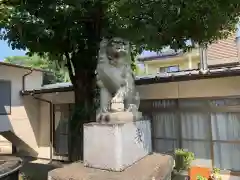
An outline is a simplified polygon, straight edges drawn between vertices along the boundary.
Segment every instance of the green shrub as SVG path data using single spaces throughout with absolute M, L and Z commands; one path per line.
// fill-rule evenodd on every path
M 213 168 L 213 173 L 218 175 L 219 173 L 220 175 L 220 169 L 218 168 Z
M 220 169 L 218 168 L 213 168 L 212 172 L 209 178 L 204 177 L 200 175 L 197 176 L 197 180 L 221 180 L 222 179 L 220 175 Z
M 191 152 L 181 149 L 176 149 L 175 152 L 175 168 L 177 171 L 184 170 L 188 170 L 190 166 L 192 161 L 195 159 L 194 154 L 195 153 Z
M 200 175 L 198 175 L 197 178 L 197 180 L 207 180 L 209 179 Z
M 212 173 L 210 177 L 210 180 L 221 180 L 222 179 L 220 175 L 220 169 L 218 168 L 213 168 Z

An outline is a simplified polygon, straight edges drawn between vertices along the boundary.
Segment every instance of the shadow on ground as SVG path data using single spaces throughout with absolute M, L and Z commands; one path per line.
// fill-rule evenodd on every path
M 30 158 L 23 158 L 24 162 L 24 164 L 20 171 L 20 180 L 47 180 L 47 178 L 48 172 L 54 169 L 62 167 L 64 165 L 60 162 L 50 162 L 47 160 L 38 160 Z

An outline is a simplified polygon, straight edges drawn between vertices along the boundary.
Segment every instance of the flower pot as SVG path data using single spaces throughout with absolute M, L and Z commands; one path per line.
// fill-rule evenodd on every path
M 175 167 L 177 171 L 183 170 L 184 168 L 184 156 L 180 155 L 175 155 Z
M 210 168 L 200 167 L 191 167 L 189 170 L 189 176 L 191 180 L 197 180 L 197 177 L 200 176 L 201 176 L 205 178 L 209 179 L 209 178 L 211 174 L 211 170 Z
M 177 172 L 175 171 L 173 171 L 172 180 L 189 180 L 189 178 L 188 171 L 182 170 L 181 170 Z

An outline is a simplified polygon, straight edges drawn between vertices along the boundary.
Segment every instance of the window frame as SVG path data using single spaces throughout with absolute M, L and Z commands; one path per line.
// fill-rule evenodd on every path
M 165 73 L 178 72 L 180 71 L 179 65 L 170 65 L 172 66 L 167 66 L 159 67 L 159 73 Z M 171 68 L 174 67 L 178 69 L 177 71 L 170 71 L 170 67 Z M 161 69 L 164 69 L 168 71 L 161 72 Z
M 3 82 L 8 82 L 10 87 L 9 90 L 10 88 L 9 101 L 9 111 L 4 113 L 5 112 L 1 112 L 0 110 L 0 115 L 11 115 L 12 111 L 12 84 L 11 80 L 8 80 L 0 79 L 0 84 Z

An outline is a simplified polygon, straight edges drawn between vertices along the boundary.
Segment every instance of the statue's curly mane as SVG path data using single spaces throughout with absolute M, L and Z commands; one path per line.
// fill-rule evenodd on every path
M 113 59 L 118 59 L 120 57 L 120 53 L 115 53 L 111 55 L 113 56 L 109 56 L 107 48 L 109 48 L 110 44 L 113 39 L 119 39 L 125 42 L 127 47 L 127 52 L 125 57 L 121 59 L 127 60 L 123 63 L 125 64 L 129 64 L 130 66 L 131 62 L 131 50 L 129 44 L 129 43 L 124 40 L 120 38 L 114 38 L 112 39 L 103 39 L 100 44 L 99 57 L 99 62 L 103 62 L 108 63 Z M 109 62 L 106 62 L 107 61 Z

